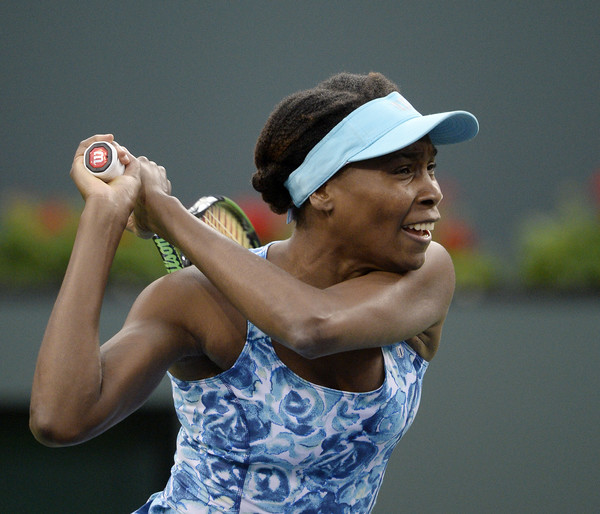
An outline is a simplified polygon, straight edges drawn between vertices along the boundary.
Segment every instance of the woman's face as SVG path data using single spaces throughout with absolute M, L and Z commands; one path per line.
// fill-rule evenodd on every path
M 442 194 L 434 174 L 436 150 L 427 136 L 411 145 L 391 154 L 350 164 L 328 182 L 328 192 L 335 195 L 334 212 L 336 232 L 357 260 L 357 266 L 396 272 L 404 272 L 417 269 L 424 264 L 425 252 L 431 241 L 431 231 L 440 217 L 438 209 Z

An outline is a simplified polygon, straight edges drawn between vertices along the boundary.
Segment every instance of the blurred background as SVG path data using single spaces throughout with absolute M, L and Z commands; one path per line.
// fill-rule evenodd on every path
M 438 177 L 445 194 L 443 220 L 434 236 L 451 251 L 457 271 L 457 292 L 446 326 L 442 347 L 427 373 L 419 417 L 392 457 L 375 512 L 596 512 L 600 507 L 598 468 L 600 453 L 599 416 L 600 312 L 600 127 L 599 4 L 591 1 L 390 1 L 217 2 L 167 1 L 42 2 L 9 0 L 0 4 L 1 56 L 0 290 L 2 338 L 0 349 L 0 459 L 4 476 L 0 484 L 0 512 L 131 512 L 163 486 L 169 474 L 177 428 L 166 383 L 137 414 L 97 439 L 75 448 L 47 449 L 36 443 L 26 427 L 29 393 L 38 347 L 69 255 L 81 202 L 67 172 L 78 142 L 95 133 L 112 133 L 135 154 L 147 156 L 167 167 L 175 194 L 188 206 L 204 194 L 225 194 L 247 210 L 263 241 L 287 236 L 284 220 L 268 213 L 250 187 L 255 140 L 274 105 L 287 94 L 312 86 L 336 72 L 383 72 L 421 113 L 460 109 L 475 113 L 482 131 L 472 142 L 438 149 Z M 103 338 L 114 334 L 143 285 L 162 273 L 160 260 L 151 243 L 123 237 L 103 312 Z

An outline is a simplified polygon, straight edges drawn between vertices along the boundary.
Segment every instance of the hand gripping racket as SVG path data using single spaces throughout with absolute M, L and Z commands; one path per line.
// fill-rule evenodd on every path
M 111 143 L 105 142 L 94 142 L 84 151 L 84 163 L 87 169 L 90 173 L 106 182 L 110 181 L 118 176 L 123 174 L 125 166 L 117 159 L 117 152 L 115 148 Z
M 199 199 L 189 210 L 192 214 L 217 231 L 235 241 L 246 248 L 255 248 L 260 246 L 260 241 L 249 219 L 239 206 L 229 198 L 222 196 L 206 196 Z M 152 238 L 159 251 L 166 269 L 170 273 L 189 266 L 192 264 L 187 257 L 167 241 L 155 234 Z
M 260 241 L 249 219 L 240 207 L 229 198 L 222 196 L 208 196 L 200 198 L 188 211 L 219 232 L 247 248 L 255 248 L 260 246 Z M 105 142 L 97 142 L 90 145 L 84 153 L 84 164 L 90 173 L 107 182 L 124 172 L 124 166 L 117 158 L 116 148 L 112 144 Z M 154 235 L 152 238 L 158 249 L 166 269 L 168 273 L 187 267 L 193 264 L 179 250 L 161 237 Z

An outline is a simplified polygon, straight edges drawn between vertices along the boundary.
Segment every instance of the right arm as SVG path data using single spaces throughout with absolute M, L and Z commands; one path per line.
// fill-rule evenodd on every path
M 187 331 L 178 311 L 169 305 L 169 295 L 173 295 L 173 280 L 161 280 L 142 294 L 121 331 L 104 345 L 100 346 L 98 332 L 101 307 L 111 265 L 118 245 L 139 191 L 139 180 L 132 169 L 109 185 L 88 174 L 83 168 L 82 156 L 85 149 L 96 137 L 83 142 L 78 149 L 71 174 L 86 200 L 68 267 L 43 338 L 35 370 L 30 405 L 30 427 L 36 438 L 47 445 L 74 444 L 90 438 L 105 430 L 140 406 L 158 384 L 171 364 L 181 358 L 198 352 L 195 338 Z

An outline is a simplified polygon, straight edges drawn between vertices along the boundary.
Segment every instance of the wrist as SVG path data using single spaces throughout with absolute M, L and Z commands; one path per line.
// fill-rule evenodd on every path
M 131 211 L 125 206 L 120 205 L 109 198 L 100 196 L 96 196 L 87 198 L 82 214 L 80 223 L 93 224 L 115 232 L 122 233 L 126 226 Z
M 147 221 L 148 229 L 162 237 L 167 239 L 170 232 L 170 225 L 169 221 L 173 220 L 178 211 L 185 211 L 187 212 L 185 208 L 177 198 L 173 196 L 164 194 L 154 196 L 149 204 L 151 208 L 147 209 L 148 216 Z

